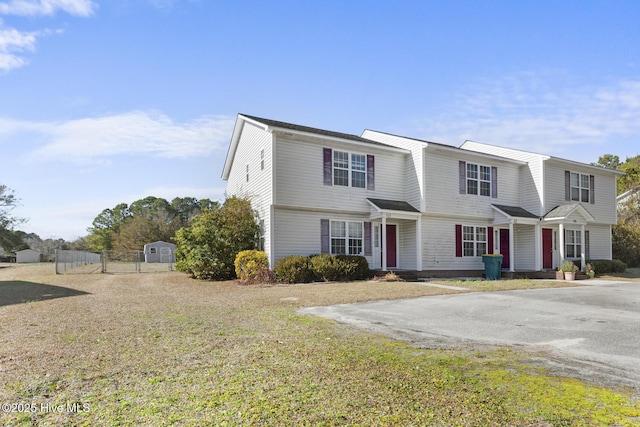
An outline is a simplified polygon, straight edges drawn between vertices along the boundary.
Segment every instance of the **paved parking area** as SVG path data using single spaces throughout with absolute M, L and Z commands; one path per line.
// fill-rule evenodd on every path
M 397 339 L 407 340 L 420 347 L 435 348 L 463 346 L 508 345 L 530 350 L 557 373 L 577 377 L 610 386 L 630 386 L 640 390 L 640 283 L 622 282 L 588 281 L 589 285 L 581 287 L 491 292 L 477 292 L 410 299 L 306 308 L 299 312 L 332 319 L 382 333 Z

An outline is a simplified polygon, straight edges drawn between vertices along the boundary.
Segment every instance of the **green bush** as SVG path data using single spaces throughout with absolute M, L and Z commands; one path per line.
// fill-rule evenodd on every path
M 309 261 L 310 267 L 315 277 L 319 280 L 331 281 L 342 280 L 362 280 L 370 277 L 370 272 L 367 260 L 363 256 L 343 255 L 334 256 L 327 254 L 310 256 Z
M 266 253 L 262 251 L 252 250 L 245 250 L 238 253 L 234 262 L 236 277 L 241 280 L 254 280 L 263 275 L 265 270 L 268 270 L 269 266 L 268 258 Z
M 309 257 L 301 256 L 291 255 L 293 256 L 288 256 L 277 261 L 274 268 L 275 278 L 276 281 L 282 283 L 307 283 L 313 281 L 313 274 L 309 265 Z
M 335 258 L 340 262 L 344 280 L 361 280 L 368 279 L 371 275 L 368 263 L 365 257 L 353 255 L 339 255 Z
M 332 281 L 341 280 L 344 274 L 342 263 L 334 256 L 327 254 L 322 254 L 311 257 L 309 261 L 312 272 L 317 279 L 327 281 Z
M 181 228 L 176 234 L 177 254 L 176 270 L 188 273 L 195 278 L 209 280 L 229 280 L 235 277 L 234 262 L 237 254 L 242 251 L 255 248 L 259 229 L 255 214 L 248 199 L 233 196 L 226 199 L 223 205 L 215 206 L 211 209 L 194 218 L 190 227 Z
M 589 260 L 587 261 L 592 267 L 596 274 L 597 275 L 601 275 L 615 273 L 623 273 L 626 271 L 627 265 L 623 262 L 619 260 L 615 259 L 613 260 Z

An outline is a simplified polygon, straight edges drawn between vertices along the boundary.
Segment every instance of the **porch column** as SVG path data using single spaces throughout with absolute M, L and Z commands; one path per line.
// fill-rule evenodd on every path
M 581 271 L 585 271 L 584 270 L 586 263 L 586 255 L 585 234 L 585 225 L 583 224 L 582 223 L 580 232 L 581 252 L 580 257 L 581 255 Z
M 514 229 L 513 222 L 509 222 L 509 257 L 510 261 L 509 270 L 511 272 L 515 272 L 515 258 L 514 237 Z
M 387 241 L 386 218 L 386 214 L 383 214 L 382 217 L 382 234 L 381 232 L 382 237 L 381 241 L 382 257 L 382 271 L 387 271 L 387 247 L 386 243 Z
M 534 243 L 535 255 L 534 257 L 535 261 L 535 270 L 540 272 L 543 268 L 542 257 L 542 228 L 540 224 L 535 224 L 535 231 Z
M 422 271 L 422 217 L 420 216 L 416 222 L 416 252 L 417 256 L 416 265 L 416 271 Z
M 559 256 L 560 258 L 559 263 L 562 263 L 565 259 L 565 245 L 564 230 L 564 226 L 561 222 L 558 226 L 558 246 Z

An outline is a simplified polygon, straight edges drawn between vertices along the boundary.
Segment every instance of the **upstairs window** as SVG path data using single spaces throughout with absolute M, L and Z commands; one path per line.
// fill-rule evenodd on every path
M 573 201 L 594 204 L 595 202 L 595 176 L 581 173 L 573 172 L 566 170 L 565 173 L 565 201 Z
M 459 161 L 459 189 L 460 194 L 467 194 L 485 196 L 493 198 L 497 198 L 497 167 L 487 166 L 463 161 Z
M 356 154 L 339 151 L 333 151 L 333 185 L 348 186 L 360 188 L 365 188 L 366 184 L 366 156 L 361 154 Z
M 340 186 L 360 188 L 371 190 L 375 190 L 375 155 L 353 153 L 345 151 L 339 151 L 328 148 L 323 148 L 323 184 L 330 186 Z
M 590 180 L 589 175 L 577 173 L 572 172 L 570 180 L 571 184 L 571 201 L 579 201 L 588 203 L 590 199 Z

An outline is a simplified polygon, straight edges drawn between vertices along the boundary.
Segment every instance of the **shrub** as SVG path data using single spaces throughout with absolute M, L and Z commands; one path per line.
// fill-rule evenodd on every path
M 256 279 L 268 269 L 269 265 L 267 254 L 263 251 L 251 250 L 245 250 L 238 253 L 234 262 L 235 270 L 237 278 L 241 280 L 252 280 Z
M 241 251 L 255 248 L 256 242 L 256 237 L 259 233 L 259 226 L 256 220 L 256 214 L 251 207 L 249 199 L 232 196 L 226 199 L 222 206 L 215 206 L 193 219 L 191 226 L 180 229 L 176 234 L 177 254 L 176 269 L 190 274 L 194 278 L 210 280 L 226 280 L 233 279 L 235 275 L 234 262 L 237 254 Z
M 370 271 L 368 263 L 365 257 L 352 255 L 339 255 L 336 257 L 341 265 L 342 277 L 345 280 L 363 280 L 370 277 Z
M 307 283 L 313 280 L 313 274 L 309 265 L 309 257 L 301 256 L 291 255 L 293 256 L 288 256 L 277 261 L 274 268 L 275 280 L 282 283 Z
M 309 261 L 311 269 L 316 278 L 326 281 L 334 281 L 342 279 L 344 273 L 343 272 L 342 263 L 334 256 L 327 254 L 322 254 L 311 257 Z
M 601 275 L 615 273 L 625 273 L 627 266 L 624 262 L 616 259 L 614 260 L 588 260 L 588 262 L 596 273 L 597 275 Z

